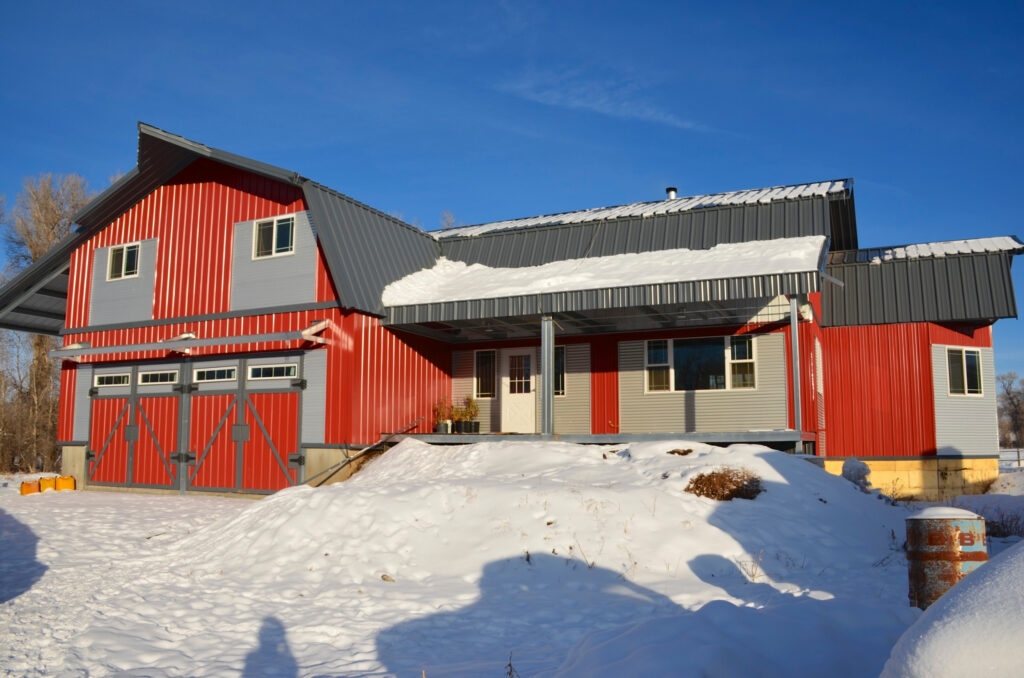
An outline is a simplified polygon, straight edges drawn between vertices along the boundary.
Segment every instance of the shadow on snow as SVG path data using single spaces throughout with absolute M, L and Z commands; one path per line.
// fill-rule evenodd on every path
M 298 676 L 298 667 L 295 659 L 290 650 L 284 626 L 275 616 L 267 616 L 263 620 L 258 636 L 259 645 L 246 655 L 242 674 L 243 678 L 261 678 L 265 677 L 292 678 Z
M 19 596 L 29 590 L 46 572 L 47 567 L 35 559 L 39 539 L 32 530 L 5 511 L 0 510 L 0 581 L 0 604 Z

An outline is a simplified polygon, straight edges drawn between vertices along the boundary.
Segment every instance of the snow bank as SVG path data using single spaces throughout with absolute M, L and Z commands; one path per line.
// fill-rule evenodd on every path
M 391 306 L 612 287 L 725 278 L 818 270 L 824 239 L 823 235 L 752 242 L 722 244 L 706 250 L 679 249 L 552 262 L 544 265 L 518 268 L 496 268 L 440 258 L 434 267 L 411 274 L 387 286 L 382 293 L 382 303 Z
M 1019 543 L 977 570 L 959 583 L 929 608 L 903 635 L 895 646 L 882 674 L 882 678 L 958 678 L 964 676 L 1024 676 L 1024 647 L 1020 644 L 1024 631 L 1024 576 L 1024 543 Z

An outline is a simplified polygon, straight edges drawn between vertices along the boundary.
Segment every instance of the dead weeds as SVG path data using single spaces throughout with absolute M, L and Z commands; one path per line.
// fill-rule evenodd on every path
M 727 501 L 737 498 L 752 500 L 763 491 L 761 484 L 761 479 L 748 469 L 727 467 L 713 471 L 699 474 L 690 480 L 684 491 L 695 495 L 721 501 Z

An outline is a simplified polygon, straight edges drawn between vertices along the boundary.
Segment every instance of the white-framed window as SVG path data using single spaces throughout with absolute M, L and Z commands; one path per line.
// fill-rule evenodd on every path
M 554 351 L 554 371 L 553 382 L 554 396 L 566 396 L 565 366 L 565 361 L 566 351 L 565 346 L 555 346 Z
M 295 377 L 297 372 L 295 364 L 279 364 L 277 365 L 261 365 L 251 366 L 248 368 L 250 380 L 282 379 Z
M 140 372 L 138 376 L 138 383 L 141 385 L 178 384 L 178 370 L 168 370 L 166 371 L 154 371 Z
M 754 337 L 747 335 L 738 336 L 647 340 L 645 344 L 645 387 L 647 392 L 670 392 L 710 390 L 752 390 L 756 388 L 756 343 Z
M 978 349 L 958 348 L 947 348 L 948 382 L 948 395 L 959 395 L 978 396 L 983 395 L 981 364 L 981 353 Z
M 253 243 L 253 259 L 267 258 L 291 254 L 294 252 L 294 242 L 295 220 L 293 216 L 257 221 L 254 224 Z
M 100 388 L 105 387 L 128 386 L 130 383 L 130 374 L 126 373 L 121 373 L 117 374 L 98 374 L 94 375 L 94 386 Z
M 140 243 L 133 243 L 115 246 L 109 248 L 109 254 L 107 276 L 108 281 L 137 277 L 139 272 Z
M 196 382 L 217 382 L 232 381 L 236 379 L 236 367 L 218 367 L 214 368 L 194 369 L 193 380 Z
M 531 357 L 528 353 L 521 355 L 512 355 L 508 356 L 509 373 L 509 388 L 508 392 L 511 394 L 527 394 L 531 392 Z
M 475 352 L 474 361 L 474 398 L 494 398 L 496 394 L 496 350 L 480 350 Z

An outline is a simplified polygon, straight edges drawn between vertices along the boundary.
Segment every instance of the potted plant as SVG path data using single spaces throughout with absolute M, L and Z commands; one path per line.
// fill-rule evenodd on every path
M 446 397 L 434 403 L 435 432 L 442 434 L 450 434 L 452 431 L 453 405 L 450 399 Z
M 466 421 L 466 414 L 464 408 L 458 407 L 453 407 L 452 412 L 453 432 L 461 434 L 466 432 L 464 428 Z
M 479 413 L 479 406 L 476 400 L 470 396 L 466 396 L 463 410 L 465 417 L 465 422 L 464 426 L 467 433 L 479 433 L 480 426 L 480 422 L 476 420 Z

